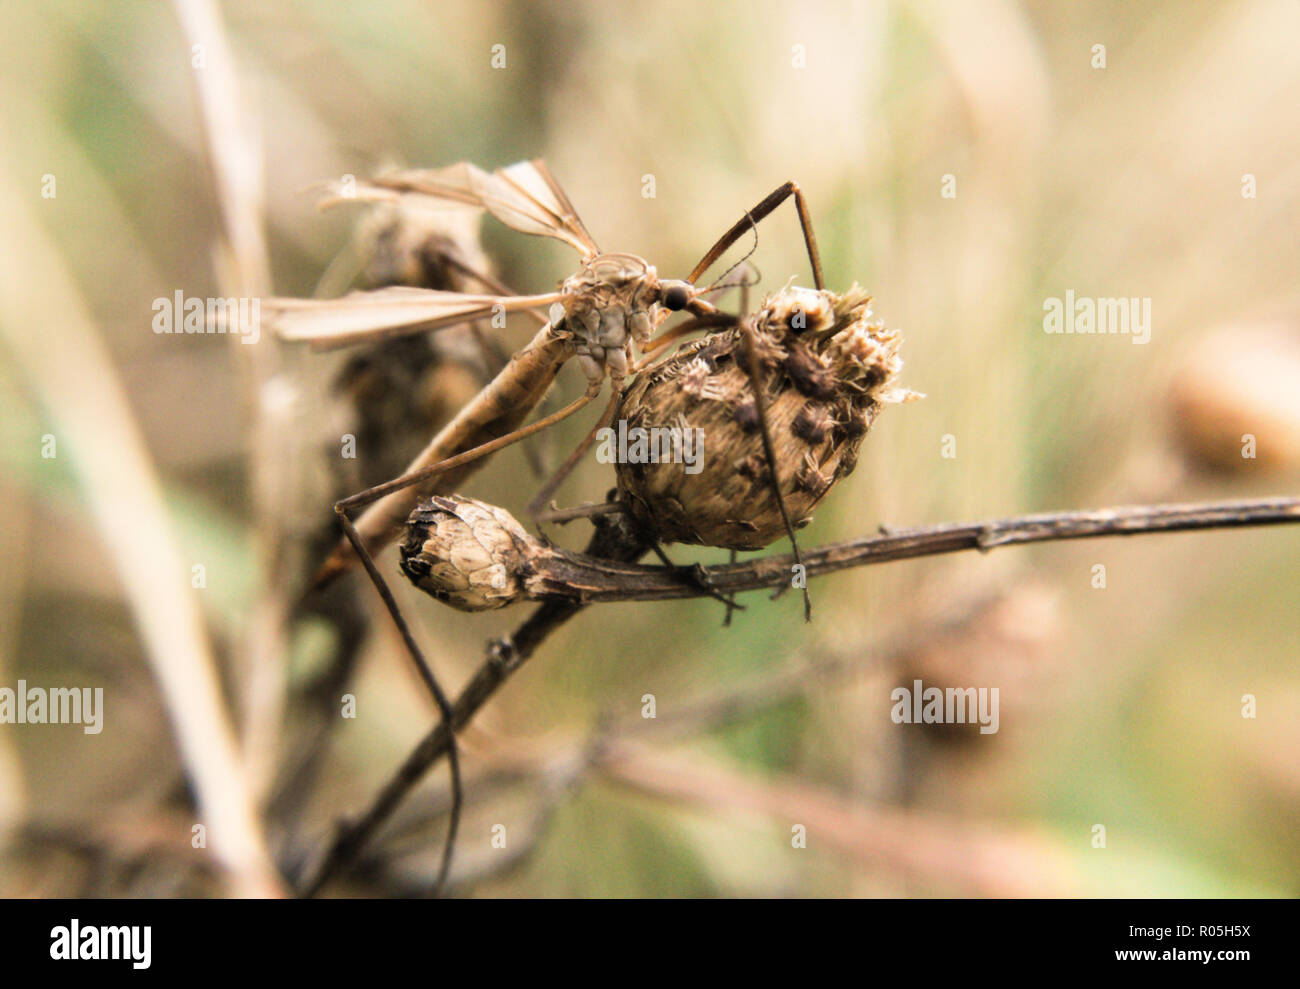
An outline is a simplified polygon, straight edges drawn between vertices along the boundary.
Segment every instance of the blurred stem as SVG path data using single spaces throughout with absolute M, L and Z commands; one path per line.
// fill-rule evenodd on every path
M 292 484 L 295 459 L 285 401 L 275 401 L 278 355 L 274 341 L 231 335 L 242 368 L 248 405 L 252 411 L 250 480 L 260 580 L 254 611 L 243 640 L 238 681 L 243 687 L 243 746 L 252 784 L 260 798 L 273 779 L 285 700 L 288 604 L 283 574 L 290 571 L 289 548 L 282 521 L 293 499 Z M 259 298 L 270 290 L 268 252 L 264 236 L 264 197 L 261 138 L 241 92 L 237 69 L 218 7 L 213 0 L 172 0 L 176 15 L 191 49 L 191 71 L 225 235 L 218 254 L 217 273 L 223 296 Z
M 774 671 L 753 675 L 737 684 L 690 699 L 652 720 L 639 715 L 600 725 L 579 745 L 569 741 L 539 753 L 535 748 L 528 754 L 511 753 L 495 760 L 496 770 L 467 784 L 467 802 L 491 784 L 519 784 L 540 798 L 524 841 L 508 858 L 500 858 L 469 873 L 456 876 L 454 886 L 461 889 L 496 878 L 519 867 L 535 849 L 562 799 L 577 791 L 595 771 L 633 751 L 628 746 L 641 740 L 670 743 L 756 716 L 806 694 L 816 685 L 870 673 L 897 669 L 917 652 L 968 632 L 971 625 L 1008 601 L 1009 590 L 982 593 L 951 602 L 934 619 L 909 628 L 877 644 L 827 650 L 823 645 L 807 649 L 816 659 L 801 657 Z M 406 833 L 425 826 L 449 810 L 449 801 L 440 794 L 402 826 Z M 361 858 L 369 867 L 393 880 L 394 872 L 382 858 L 374 854 Z
M 0 330 L 54 423 L 54 438 L 68 454 L 103 540 L 119 572 L 160 686 L 215 858 L 231 873 L 234 893 L 246 896 L 276 894 L 280 888 L 261 834 L 243 766 L 223 702 L 201 615 L 188 581 L 189 569 L 177 551 L 154 469 L 111 360 L 74 281 L 27 199 L 39 200 L 34 184 L 16 179 L 5 168 L 0 176 L 0 225 L 10 246 L 0 270 Z
M 7 683 L 11 669 L 11 661 L 18 647 L 21 615 L 29 558 L 27 542 L 29 531 L 30 493 L 7 480 L 0 480 L 0 503 L 5 504 L 5 525 L 0 527 L 0 558 L 6 562 L 0 574 L 0 678 Z M 22 765 L 11 733 L 1 733 L 0 738 L 0 855 L 4 850 L 11 833 L 21 824 L 27 811 L 27 800 L 22 773 Z M 6 405 L 5 396 L 0 391 L 0 401 Z M 29 417 L 21 415 L 15 417 L 21 422 Z
M 814 684 L 860 676 L 871 671 L 891 671 L 899 668 L 922 649 L 966 635 L 972 624 L 1006 602 L 1010 593 L 1006 589 L 980 593 L 958 601 L 948 602 L 942 613 L 929 616 L 925 621 L 880 641 L 834 650 L 820 645 L 807 651 L 816 658 L 799 658 L 772 671 L 765 671 L 710 693 L 686 701 L 650 720 L 639 716 L 626 718 L 611 726 L 606 736 L 612 739 L 651 738 L 657 742 L 670 741 L 718 729 L 723 726 L 754 717 L 807 694 Z
M 847 856 L 872 873 L 888 874 L 929 884 L 928 888 L 958 889 L 965 895 L 1000 897 L 1079 896 L 1087 891 L 1063 843 L 1031 832 L 971 827 L 964 822 L 938 815 L 854 803 L 823 788 L 780 776 L 758 780 L 699 754 L 665 753 L 627 740 L 611 745 L 598 769 L 604 778 L 647 794 L 715 812 L 759 813 L 773 818 L 787 829 L 802 825 L 811 849 L 819 846 Z

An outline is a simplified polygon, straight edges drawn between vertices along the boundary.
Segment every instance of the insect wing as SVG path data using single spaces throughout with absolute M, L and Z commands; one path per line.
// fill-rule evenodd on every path
M 521 232 L 558 239 L 570 245 L 586 259 L 598 254 L 599 249 L 577 215 L 566 195 L 542 162 L 521 162 L 490 174 L 468 162 L 442 169 L 395 172 L 374 179 L 369 188 L 414 193 L 484 208 L 508 226 Z
M 437 209 L 448 210 L 463 209 L 476 211 L 481 208 L 477 203 L 463 201 L 444 196 L 434 196 L 409 189 L 400 189 L 366 181 L 359 181 L 346 187 L 336 181 L 323 186 L 325 190 L 317 204 L 318 209 L 323 211 L 337 206 L 356 202 L 372 204 L 388 204 L 401 207 L 426 210 Z
M 567 195 L 540 158 L 532 161 L 522 162 L 498 170 L 493 174 L 501 188 L 500 200 L 519 214 L 545 218 L 544 222 L 567 235 L 563 238 L 573 245 L 586 259 L 601 253 L 598 247 L 580 219 Z M 506 221 L 493 209 L 494 214 Z
M 269 299 L 263 304 L 263 315 L 282 340 L 310 342 L 316 349 L 329 349 L 419 332 L 444 328 L 503 312 L 511 312 L 547 306 L 561 299 L 558 293 L 534 296 L 493 296 L 400 287 L 392 287 L 369 292 L 354 292 L 333 300 Z

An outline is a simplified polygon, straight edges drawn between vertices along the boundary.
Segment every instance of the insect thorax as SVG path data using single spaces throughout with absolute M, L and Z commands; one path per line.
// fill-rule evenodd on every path
M 640 257 L 627 254 L 600 254 L 588 260 L 578 272 L 564 281 L 561 287 L 566 328 L 573 334 L 577 358 L 590 381 L 602 381 L 607 371 L 619 379 L 626 375 L 632 340 L 643 346 L 650 340 L 659 316 L 659 281 L 655 268 Z

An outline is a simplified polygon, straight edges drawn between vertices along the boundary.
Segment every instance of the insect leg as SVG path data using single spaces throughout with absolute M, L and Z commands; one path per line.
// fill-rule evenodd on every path
M 345 534 L 361 561 L 370 579 L 375 586 L 398 630 L 421 676 L 433 697 L 443 722 L 447 727 L 447 748 L 452 788 L 452 803 L 441 863 L 433 891 L 435 896 L 441 892 L 449 875 L 463 801 L 463 786 L 451 704 L 415 639 L 388 586 L 348 515 L 341 501 L 334 506 Z
M 594 398 L 594 393 L 588 392 L 562 409 L 514 431 L 456 455 L 343 499 L 334 505 L 336 513 L 370 504 L 391 493 L 420 483 L 436 475 L 497 451 L 561 421 L 581 409 Z
M 722 236 L 700 261 L 686 280 L 693 284 L 748 230 L 767 216 L 789 197 L 794 196 L 804 238 L 814 277 L 815 287 L 820 290 L 824 287 L 822 268 L 809 210 L 799 186 L 793 181 L 789 181 L 767 196 Z
M 528 510 L 535 522 L 539 520 L 539 515 L 546 504 L 590 447 L 600 430 L 609 426 L 619 406 L 621 387 L 621 381 L 612 381 L 612 386 L 610 402 L 601 418 L 560 467 L 542 487 L 528 505 Z
M 733 611 L 739 606 L 735 604 L 734 596 L 728 597 L 728 607 L 723 622 L 723 627 L 729 627 L 732 620 Z M 729 563 L 734 565 L 737 560 L 738 553 L 734 548 L 729 551 Z
M 795 563 L 802 568 L 802 561 L 796 536 L 780 486 L 777 461 L 771 437 L 763 395 L 761 373 L 757 360 L 754 343 L 754 330 L 751 323 L 747 320 L 740 323 L 744 342 L 747 370 L 753 392 L 765 454 L 769 469 L 772 489 L 787 534 L 791 542 Z M 803 590 L 805 621 L 811 621 L 811 600 L 805 580 Z
M 735 326 L 738 321 L 736 316 L 722 312 L 715 312 L 700 316 L 696 316 L 666 330 L 642 348 L 643 358 L 631 367 L 632 373 L 639 373 L 651 364 L 654 356 L 667 345 L 683 336 L 696 331 Z
M 535 518 L 537 522 L 554 522 L 562 525 L 579 518 L 593 518 L 606 515 L 626 513 L 627 509 L 622 503 L 614 501 L 599 503 L 588 503 L 564 509 L 556 509 L 539 512 Z
M 664 566 L 683 575 L 689 583 L 703 590 L 708 596 L 725 604 L 727 608 L 727 623 L 733 610 L 745 610 L 745 606 L 736 603 L 733 595 L 723 595 L 715 590 L 706 569 L 698 563 L 688 566 L 680 566 L 673 563 L 662 548 L 662 544 L 657 543 L 651 548 Z
M 572 355 L 573 347 L 566 334 L 555 332 L 549 324 L 540 329 L 531 342 L 514 356 L 506 367 L 444 426 L 406 468 L 408 475 L 433 466 L 431 473 L 441 472 L 437 480 L 410 486 L 399 478 L 387 495 L 364 492 L 349 504 L 372 504 L 354 519 L 356 528 L 374 554 L 398 535 L 420 499 L 470 476 L 486 459 L 474 454 L 466 455 L 464 463 L 450 459 L 476 446 L 514 432 L 537 405 L 563 363 Z M 349 543 L 342 537 L 317 571 L 311 587 L 321 588 L 354 565 L 357 559 Z M 449 462 L 462 464 L 448 469 Z
M 478 282 L 485 287 L 493 294 L 501 296 L 514 296 L 520 294 L 488 273 L 480 271 L 458 259 L 449 255 L 442 256 L 442 262 L 449 267 Z M 541 326 L 547 322 L 547 318 L 537 309 L 528 309 L 527 311 Z

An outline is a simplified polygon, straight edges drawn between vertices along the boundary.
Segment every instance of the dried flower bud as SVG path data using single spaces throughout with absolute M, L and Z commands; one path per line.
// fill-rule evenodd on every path
M 402 570 L 417 587 L 460 610 L 475 611 L 496 609 L 512 603 L 522 595 L 521 576 L 532 539 L 510 513 L 499 507 L 456 495 L 436 496 L 421 504 L 408 519 L 406 536 L 400 548 Z
M 338 372 L 332 389 L 342 399 L 333 422 L 325 430 L 330 444 L 336 448 L 339 434 L 350 433 L 356 437 L 357 460 L 339 464 L 336 497 L 397 477 L 422 449 L 426 441 L 478 393 L 490 372 L 474 330 L 468 324 L 438 333 L 395 337 L 357 348 Z M 479 243 L 480 210 L 427 204 L 420 196 L 404 196 L 397 202 L 368 200 L 364 190 L 356 200 L 336 192 L 326 203 L 371 202 L 369 211 L 357 226 L 356 252 L 366 264 L 358 279 L 359 288 L 372 289 L 395 285 L 460 292 L 477 292 L 482 286 L 464 272 L 493 270 Z M 347 285 L 329 280 L 324 294 L 340 293 Z
M 761 549 L 786 533 L 774 498 L 749 376 L 743 331 L 737 329 L 708 335 L 683 347 L 670 358 L 641 375 L 624 391 L 622 408 L 628 427 L 649 430 L 670 425 L 701 430 L 702 462 L 689 472 L 683 462 L 618 463 L 619 494 L 634 516 L 663 540 L 751 550 Z M 769 297 L 750 321 L 754 334 L 753 352 L 765 387 L 763 401 L 775 451 L 782 494 L 795 526 L 800 525 L 835 482 L 853 470 L 861 441 L 884 403 L 921 397 L 892 385 L 902 363 L 898 353 L 902 337 L 871 318 L 868 295 L 856 285 L 844 294 L 789 287 Z

